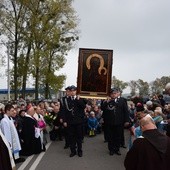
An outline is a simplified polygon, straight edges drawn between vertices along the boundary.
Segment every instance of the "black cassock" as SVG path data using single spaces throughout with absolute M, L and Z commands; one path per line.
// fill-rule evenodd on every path
M 40 136 L 39 138 L 36 138 L 35 135 L 35 127 L 37 127 L 37 122 L 33 118 L 25 116 L 23 119 L 23 125 L 21 135 L 21 139 L 22 137 L 21 142 L 23 139 L 23 143 L 22 141 L 21 144 L 22 149 L 20 153 L 25 156 L 29 156 L 33 154 L 37 154 L 41 152 L 42 151 L 41 146 Z
M 6 146 L 1 137 L 0 135 L 0 170 L 12 170 L 12 167 L 11 166 L 9 154 L 7 146 Z

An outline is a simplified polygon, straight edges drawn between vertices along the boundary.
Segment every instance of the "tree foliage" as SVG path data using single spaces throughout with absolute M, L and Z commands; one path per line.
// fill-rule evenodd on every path
M 132 96 L 136 95 L 137 89 L 137 82 L 133 80 L 131 80 L 128 84 L 131 90 L 130 95 L 131 93 L 131 97 Z
M 147 96 L 149 93 L 149 86 L 148 82 L 144 82 L 143 80 L 139 79 L 138 79 L 136 83 L 137 85 L 137 87 L 139 91 L 139 95 L 142 96 Z
M 115 87 L 116 87 L 122 90 L 123 91 L 128 85 L 128 83 L 124 82 L 123 81 L 118 79 L 114 76 L 112 78 L 112 86 Z
M 79 39 L 78 35 L 79 33 L 77 29 L 78 20 L 75 12 L 72 6 L 72 0 L 6 0 L 1 3 L 0 8 L 1 19 L 0 30 L 5 38 L 6 42 L 4 42 L 4 45 L 8 44 L 10 49 L 10 57 L 13 64 L 12 75 L 10 76 L 14 79 L 10 82 L 12 82 L 12 86 L 15 92 L 15 100 L 17 97 L 17 90 L 22 88 L 25 92 L 27 81 L 30 76 L 33 78 L 36 91 L 36 98 L 38 98 L 38 93 L 40 86 L 43 87 L 47 98 L 49 95 L 50 88 L 53 88 L 53 90 L 57 91 L 63 86 L 65 79 L 65 75 L 57 75 L 56 73 L 59 69 L 63 67 L 66 61 L 65 57 L 69 51 L 73 48 L 75 43 Z
M 131 88 L 130 89 L 130 92 L 131 96 L 139 96 L 144 97 L 149 95 L 158 94 L 162 94 L 167 83 L 170 82 L 170 76 L 162 76 L 161 78 L 157 78 L 153 81 L 151 82 L 147 82 L 141 79 L 136 80 L 132 80 L 129 82 L 124 82 L 118 79 L 114 76 L 112 78 L 112 86 L 118 87 L 123 90 L 124 89 L 127 87 Z

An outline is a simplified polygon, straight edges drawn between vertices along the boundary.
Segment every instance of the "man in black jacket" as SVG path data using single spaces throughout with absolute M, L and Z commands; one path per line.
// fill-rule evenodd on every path
M 65 114 L 66 108 L 66 104 L 67 104 L 70 97 L 71 97 L 71 93 L 70 86 L 69 86 L 64 89 L 66 90 L 65 93 L 66 93 L 65 96 L 64 95 L 61 99 L 61 103 L 60 108 L 62 123 L 64 118 L 63 117 Z M 69 142 L 68 127 L 64 126 L 64 136 L 65 144 L 64 149 L 70 148 L 68 147 L 70 146 Z
M 70 148 L 71 152 L 70 157 L 72 157 L 76 155 L 76 149 L 77 147 L 77 152 L 79 157 L 82 157 L 82 137 L 83 133 L 82 129 L 83 123 L 84 114 L 85 104 L 84 100 L 79 97 L 81 96 L 76 95 L 76 89 L 78 89 L 74 86 L 70 86 L 71 94 L 71 96 L 64 102 L 66 102 L 63 109 L 63 125 L 68 128 L 68 132 Z
M 109 98 L 102 103 L 101 108 L 103 110 L 103 114 L 104 124 L 105 124 L 107 128 L 108 142 L 108 148 L 110 152 L 110 155 L 117 154 L 117 155 L 121 155 L 120 150 L 119 151 L 122 136 L 122 132 L 124 128 L 124 126 L 128 126 L 129 124 L 129 113 L 127 103 L 125 99 L 121 97 L 119 97 L 119 91 L 121 91 L 117 88 L 112 88 L 110 94 L 110 98 Z

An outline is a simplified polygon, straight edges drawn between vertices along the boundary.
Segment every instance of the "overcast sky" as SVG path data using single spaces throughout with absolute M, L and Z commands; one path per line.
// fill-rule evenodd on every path
M 149 82 L 154 80 L 163 76 L 170 76 L 170 0 L 75 0 L 73 5 L 80 20 L 79 26 L 80 34 L 80 39 L 75 49 L 71 51 L 67 57 L 67 62 L 63 69 L 59 72 L 67 75 L 66 86 L 73 84 L 76 86 L 78 65 L 78 54 L 79 48 L 111 49 L 114 51 L 113 58 L 113 63 L 112 76 L 116 76 L 119 80 L 126 81 L 142 79 Z
M 76 84 L 77 72 L 78 52 L 79 48 L 88 48 L 111 49 L 114 51 L 113 58 L 113 67 L 112 75 L 121 80 L 126 81 L 142 79 L 145 81 L 150 82 L 163 76 L 170 76 L 170 0 L 74 0 L 74 6 L 80 21 L 79 28 L 81 32 L 80 35 L 80 39 L 75 50 L 72 51 L 67 58 L 67 63 L 61 71 L 67 75 L 66 85 Z

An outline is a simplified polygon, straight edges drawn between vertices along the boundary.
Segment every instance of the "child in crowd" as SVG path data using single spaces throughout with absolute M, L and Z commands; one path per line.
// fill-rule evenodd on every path
M 99 123 L 98 122 L 97 117 L 96 119 L 95 114 L 92 110 L 90 113 L 90 117 L 88 118 L 88 122 L 89 136 L 95 136 L 96 135 L 96 131 Z
M 89 132 L 88 123 L 88 119 L 90 115 L 90 113 L 92 110 L 92 109 L 91 105 L 89 105 L 87 104 L 85 109 L 84 110 L 85 115 L 84 116 L 84 120 L 83 133 L 84 137 L 86 134 L 87 136 Z
M 95 105 L 93 110 L 94 110 L 95 115 L 98 122 L 97 131 L 96 129 L 97 134 L 100 134 L 102 129 L 103 120 L 102 116 L 102 112 L 99 106 L 97 105 Z
M 154 116 L 152 117 L 157 127 L 160 132 L 164 132 L 164 128 L 163 130 L 164 125 L 162 123 L 163 119 L 163 115 L 162 110 L 160 107 L 157 107 L 154 111 Z

